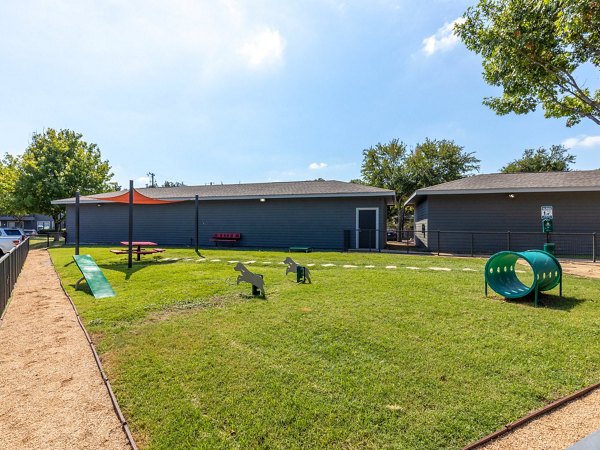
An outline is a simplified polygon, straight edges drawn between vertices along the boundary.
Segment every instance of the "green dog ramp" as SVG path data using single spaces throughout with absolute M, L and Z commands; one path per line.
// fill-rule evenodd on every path
M 91 291 L 95 298 L 100 298 L 113 297 L 116 295 L 104 274 L 90 255 L 74 255 L 73 258 L 76 264 L 81 272 L 83 277 L 78 280 L 76 284 L 76 289 L 78 289 L 80 282 L 85 279 Z

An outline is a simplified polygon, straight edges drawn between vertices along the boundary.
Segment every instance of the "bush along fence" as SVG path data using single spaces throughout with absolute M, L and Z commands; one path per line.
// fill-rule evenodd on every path
M 29 239 L 26 239 L 12 250 L 0 258 L 0 317 L 2 316 L 10 298 L 16 282 L 29 252 Z
M 356 249 L 368 251 L 380 251 L 386 249 L 391 249 L 407 253 L 416 253 L 420 252 L 439 254 L 445 253 L 470 256 L 486 256 L 502 251 L 523 251 L 531 249 L 544 249 L 544 244 L 553 243 L 555 247 L 555 255 L 560 258 L 568 258 L 590 260 L 594 262 L 598 261 L 598 240 L 597 233 L 569 233 L 515 232 L 511 231 L 501 232 L 426 230 L 418 231 L 408 230 L 402 231 L 398 239 L 395 231 L 369 230 L 357 229 L 355 230 L 344 230 L 343 249 L 347 251 Z

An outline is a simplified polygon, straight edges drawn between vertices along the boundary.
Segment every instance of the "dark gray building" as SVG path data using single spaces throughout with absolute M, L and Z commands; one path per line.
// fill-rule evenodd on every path
M 338 181 L 303 181 L 293 182 L 193 186 L 135 189 L 141 194 L 150 198 L 178 202 L 167 204 L 151 205 L 135 204 L 134 209 L 134 241 L 155 241 L 161 245 L 193 245 L 195 233 L 195 196 L 199 195 L 199 244 L 203 247 L 216 245 L 210 240 L 214 233 L 241 233 L 241 240 L 235 245 L 256 248 L 286 248 L 292 246 L 306 246 L 318 249 L 342 249 L 345 243 L 351 248 L 384 248 L 387 206 L 394 203 L 394 191 Z M 110 202 L 110 198 L 125 192 L 81 197 L 80 222 L 80 243 L 115 244 L 128 238 L 128 204 Z M 54 200 L 53 204 L 66 205 L 67 242 L 73 242 L 75 235 L 75 199 Z M 378 230 L 371 233 L 366 230 Z
M 0 227 L 15 228 L 21 228 L 27 230 L 41 231 L 42 230 L 50 230 L 54 229 L 54 223 L 52 217 L 40 214 L 27 214 L 27 215 L 20 217 L 9 215 L 0 215 Z
M 487 253 L 507 249 L 510 245 L 512 250 L 523 250 L 529 248 L 540 248 L 548 237 L 564 250 L 568 247 L 574 254 L 591 252 L 592 242 L 591 233 L 600 232 L 600 171 L 574 171 L 568 172 L 500 174 L 478 175 L 418 190 L 407 200 L 406 205 L 413 205 L 415 210 L 415 242 L 427 248 L 446 252 L 469 253 L 474 249 L 476 253 Z M 548 235 L 542 232 L 541 215 L 542 206 L 552 206 L 554 232 Z M 575 235 L 582 232 L 585 236 Z

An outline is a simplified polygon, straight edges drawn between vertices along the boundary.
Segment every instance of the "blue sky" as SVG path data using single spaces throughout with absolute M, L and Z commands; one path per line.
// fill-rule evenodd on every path
M 397 138 L 412 146 L 426 138 L 451 139 L 481 159 L 481 172 L 494 172 L 528 148 L 565 143 L 577 157 L 576 169 L 600 169 L 600 128 L 589 120 L 568 129 L 563 120 L 545 119 L 541 112 L 523 116 L 498 116 L 481 104 L 482 98 L 499 92 L 482 81 L 480 58 L 468 51 L 451 33 L 451 25 L 475 1 L 445 0 L 315 0 L 293 1 L 267 0 L 127 0 L 46 0 L 4 0 L 0 5 L 0 153 L 22 154 L 34 132 L 50 128 L 68 128 L 82 133 L 87 141 L 96 143 L 112 165 L 116 180 L 125 185 L 130 178 L 143 187 L 146 173 L 155 172 L 159 183 L 169 180 L 193 184 L 301 180 L 318 178 L 346 180 L 359 177 L 363 149 Z M 598 73 L 589 71 L 587 84 L 598 86 Z

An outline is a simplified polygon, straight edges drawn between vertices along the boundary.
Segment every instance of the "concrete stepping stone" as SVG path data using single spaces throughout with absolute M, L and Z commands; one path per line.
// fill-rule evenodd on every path
M 384 268 L 388 269 L 397 269 L 397 266 L 393 265 L 389 265 Z
M 450 268 L 440 267 L 429 267 L 430 270 L 439 271 L 451 271 L 451 269 Z
M 343 265 L 344 268 L 356 268 L 359 266 L 353 265 L 346 264 L 348 265 Z
M 214 262 L 221 262 L 221 259 L 212 259 L 209 261 Z
M 326 264 L 322 264 L 322 267 L 333 267 L 337 265 L 335 264 L 330 263 Z
M 411 266 L 407 266 L 404 268 L 411 270 L 420 270 L 420 268 L 419 267 Z
M 375 268 L 375 266 L 373 265 L 367 265 L 363 267 L 367 268 Z
M 477 272 L 477 270 L 470 268 L 463 268 L 462 270 L 464 271 Z

